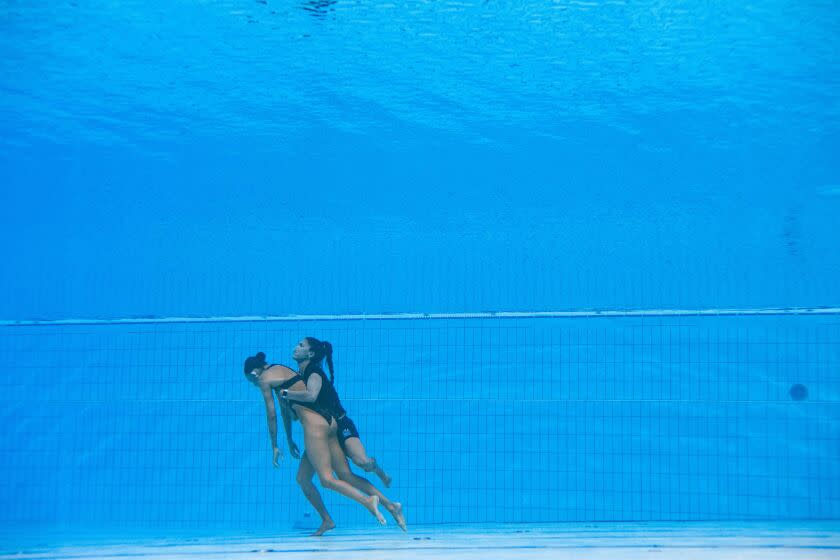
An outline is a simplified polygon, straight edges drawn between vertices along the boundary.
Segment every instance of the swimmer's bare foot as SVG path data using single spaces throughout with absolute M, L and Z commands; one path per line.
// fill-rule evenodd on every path
M 336 525 L 332 519 L 330 519 L 322 522 L 321 526 L 313 533 L 309 536 L 321 536 L 328 531 L 334 529 Z
M 395 520 L 400 529 L 407 533 L 407 527 L 405 519 L 402 512 L 402 507 L 400 503 L 396 502 L 392 502 L 391 507 L 387 508 Z
M 382 515 L 378 508 L 380 500 L 379 497 L 374 495 L 369 497 L 366 501 L 366 506 L 369 511 L 376 517 L 378 521 L 381 525 L 385 525 L 387 523 L 385 519 Z

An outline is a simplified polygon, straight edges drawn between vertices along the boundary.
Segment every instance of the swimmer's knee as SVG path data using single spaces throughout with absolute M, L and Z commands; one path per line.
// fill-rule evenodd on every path
M 336 476 L 341 480 L 345 481 L 349 481 L 351 480 L 353 475 L 352 474 L 349 470 L 345 471 L 336 471 Z
M 319 474 L 319 480 L 321 484 L 324 488 L 333 489 L 338 485 L 339 480 L 331 474 Z
M 313 485 L 311 476 L 306 476 L 302 474 L 298 474 L 296 477 L 296 481 L 299 486 L 304 487 L 311 486 Z

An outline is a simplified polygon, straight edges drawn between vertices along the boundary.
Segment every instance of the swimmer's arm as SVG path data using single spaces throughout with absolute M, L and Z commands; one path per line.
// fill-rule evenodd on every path
M 271 387 L 266 385 L 260 385 L 265 402 L 268 427 L 271 441 L 273 449 L 278 449 L 277 442 L 277 421 L 274 398 Z
M 288 405 L 281 402 L 280 405 L 280 410 L 284 428 L 289 446 L 290 450 L 294 443 L 292 435 L 292 424 L 291 413 L 290 409 Z
M 306 386 L 306 390 L 290 391 L 285 392 L 287 399 L 302 402 L 314 402 L 317 398 L 321 388 L 322 382 L 320 374 L 314 374 L 310 376 Z
M 293 458 L 299 459 L 301 458 L 299 449 L 293 439 L 291 424 L 293 418 L 298 418 L 293 408 L 281 399 L 280 407 L 287 438 L 287 442 L 290 453 Z

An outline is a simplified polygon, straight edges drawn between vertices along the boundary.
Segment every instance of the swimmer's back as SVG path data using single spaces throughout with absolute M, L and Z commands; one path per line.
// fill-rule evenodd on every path
M 294 390 L 306 390 L 306 385 L 300 375 L 289 367 L 278 364 L 272 364 L 263 373 L 260 377 L 260 382 L 268 385 L 274 390 L 278 392 L 283 389 Z

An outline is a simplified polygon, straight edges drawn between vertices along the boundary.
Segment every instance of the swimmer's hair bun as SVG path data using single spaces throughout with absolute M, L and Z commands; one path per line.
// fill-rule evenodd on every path
M 262 367 L 266 365 L 265 354 L 264 352 L 259 352 L 256 356 L 250 357 L 245 360 L 244 367 L 244 373 L 249 374 L 256 368 Z

